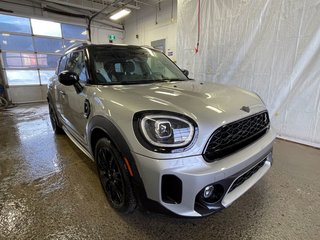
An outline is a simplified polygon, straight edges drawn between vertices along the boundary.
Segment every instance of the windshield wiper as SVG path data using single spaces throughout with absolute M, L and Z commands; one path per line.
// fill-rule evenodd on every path
M 171 79 L 161 79 L 167 82 L 178 81 L 187 81 L 192 79 L 185 79 L 173 78 Z
M 122 85 L 138 84 L 145 84 L 159 82 L 166 82 L 165 80 L 159 79 L 155 80 L 151 79 L 149 79 L 145 80 L 131 81 L 130 80 L 128 81 L 122 81 L 115 83 L 120 85 L 124 84 Z
M 100 85 L 122 85 L 139 84 L 145 84 L 161 82 L 181 81 L 183 81 L 192 80 L 190 79 L 185 79 L 187 80 L 179 79 L 145 79 L 141 80 L 135 80 L 137 81 L 131 80 L 127 80 L 114 82 L 110 82 L 102 84 Z

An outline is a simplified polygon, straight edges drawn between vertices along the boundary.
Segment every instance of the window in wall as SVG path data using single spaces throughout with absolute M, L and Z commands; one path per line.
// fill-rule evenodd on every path
M 53 70 L 40 70 L 40 77 L 41 83 L 42 85 L 47 84 L 48 84 L 49 79 L 55 74 L 55 71 Z
M 3 50 L 23 51 L 34 51 L 33 45 L 32 38 L 31 36 L 18 36 L 5 33 L 2 33 L 0 36 L 0 49 Z
M 35 50 L 36 52 L 53 53 L 61 53 L 63 52 L 63 48 L 62 39 L 57 39 L 41 37 L 34 37 Z
M 62 37 L 61 30 L 61 24 L 56 22 L 40 20 L 36 19 L 31 19 L 31 23 L 33 32 L 34 35 L 38 35 L 56 37 Z
M 37 56 L 38 64 L 39 68 L 55 68 L 57 67 L 57 63 L 60 57 L 61 57 L 60 55 L 44 54 L 37 54 Z
M 67 55 L 63 56 L 60 62 L 58 72 L 59 73 L 65 70 L 66 64 L 66 63 L 68 59 Z
M 86 27 L 74 25 L 68 24 L 61 24 L 63 37 L 67 39 L 81 39 L 86 40 L 87 38 L 87 32 Z
M 78 45 L 85 42 L 81 41 L 69 40 L 64 40 L 64 48 L 66 49 L 73 45 Z
M 123 72 L 123 69 L 121 63 L 116 63 L 114 64 L 115 72 L 119 73 Z
M 0 32 L 9 32 L 22 33 L 31 34 L 30 20 L 27 18 L 12 16 L 8 15 L 0 14 Z
M 39 78 L 38 71 L 36 70 L 6 70 L 6 73 L 9 85 L 39 85 Z
M 80 52 L 76 52 L 72 53 L 70 57 L 66 66 L 66 70 L 69 70 L 78 74 L 79 76 L 79 80 L 82 81 L 86 81 L 87 79 L 87 73 L 85 64 L 84 55 L 82 51 L 78 51 Z
M 32 53 L 18 53 L 8 52 L 4 52 L 3 55 L 4 68 L 35 68 L 37 67 L 37 63 L 36 54 Z
M 1 67 L 5 68 L 5 73 L 9 85 L 35 85 L 46 84 L 51 76 L 53 76 L 61 55 L 67 47 L 85 42 L 87 39 L 86 27 L 82 26 L 27 18 L 8 15 L 0 14 L 0 55 L 2 56 L 3 62 Z M 86 79 L 87 74 L 84 65 L 79 64 L 76 65 L 81 79 Z M 81 60 L 83 63 L 83 57 L 80 53 Z M 64 61 L 61 66 L 65 65 L 66 61 Z

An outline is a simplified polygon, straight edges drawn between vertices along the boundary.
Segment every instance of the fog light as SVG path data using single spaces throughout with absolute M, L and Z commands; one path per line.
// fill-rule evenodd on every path
M 208 185 L 210 186 L 205 187 L 204 192 L 203 191 L 204 198 L 209 198 L 212 194 L 214 190 L 214 186 L 212 185 Z

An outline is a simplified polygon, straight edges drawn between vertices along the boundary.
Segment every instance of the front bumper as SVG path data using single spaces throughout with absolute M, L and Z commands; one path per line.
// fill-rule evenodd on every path
M 254 143 L 239 151 L 218 161 L 209 163 L 205 161 L 202 155 L 199 155 L 167 160 L 152 159 L 148 157 L 135 153 L 133 155 L 136 161 L 137 167 L 143 182 L 146 192 L 148 198 L 157 202 L 170 211 L 178 215 L 192 217 L 198 217 L 210 214 L 215 212 L 230 205 L 251 187 L 269 170 L 272 163 L 272 147 L 275 136 L 274 130 L 270 129 L 266 134 Z M 202 197 L 203 189 L 207 186 L 213 184 L 222 186 L 223 192 L 220 198 L 215 202 L 206 203 Z M 166 195 L 171 193 L 174 195 L 182 195 L 171 198 Z M 237 188 L 231 189 L 233 185 L 237 183 Z M 171 189 L 168 194 L 167 188 Z M 172 183 L 169 182 L 172 178 Z

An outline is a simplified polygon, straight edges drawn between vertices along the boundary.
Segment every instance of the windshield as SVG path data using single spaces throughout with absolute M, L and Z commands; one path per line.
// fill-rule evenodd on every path
M 98 84 L 132 84 L 147 83 L 161 81 L 183 81 L 188 79 L 174 63 L 172 62 L 161 52 L 142 47 L 100 46 L 93 48 L 93 63 L 95 79 Z

